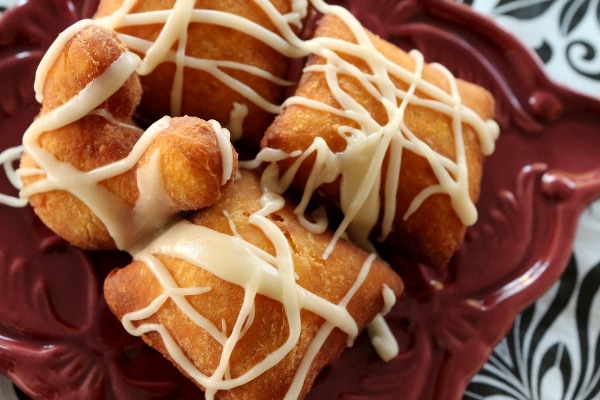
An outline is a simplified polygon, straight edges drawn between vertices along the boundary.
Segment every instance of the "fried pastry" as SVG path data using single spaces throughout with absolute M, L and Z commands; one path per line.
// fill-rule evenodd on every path
M 348 18 L 343 20 L 332 13 L 324 16 L 318 25 L 313 43 L 321 47 L 309 58 L 295 95 L 287 100 L 281 113 L 267 131 L 262 142 L 263 148 L 281 150 L 289 155 L 275 164 L 281 181 L 292 180 L 293 189 L 302 196 L 302 205 L 315 197 L 344 212 L 338 235 L 347 230 L 353 240 L 370 249 L 373 242 L 383 241 L 395 249 L 400 249 L 415 260 L 441 267 L 446 264 L 462 242 L 466 228 L 476 220 L 475 202 L 478 198 L 484 155 L 492 152 L 499 129 L 493 120 L 494 100 L 484 88 L 455 78 L 442 66 L 424 63 L 422 55 L 415 51 L 407 53 L 362 28 L 358 22 Z
M 486 90 L 456 78 L 440 64 L 426 64 L 418 51 L 407 53 L 365 30 L 346 10 L 315 0 L 309 4 L 324 15 L 313 38 L 298 36 L 309 2 L 287 0 L 247 1 L 101 0 L 95 19 L 78 22 L 61 35 L 41 62 L 35 87 L 43 110 L 24 136 L 20 176 L 24 185 L 22 192 L 45 224 L 76 246 L 88 249 L 122 249 L 133 257 L 132 263 L 109 274 L 104 284 L 105 301 L 127 330 L 158 350 L 212 398 L 304 398 L 320 371 L 343 351 L 368 324 L 369 332 L 384 328 L 373 344 L 385 361 L 395 357 L 399 346 L 382 318 L 404 289 L 401 279 L 376 253 L 388 245 L 419 261 L 443 268 L 462 241 L 467 226 L 474 223 L 484 156 L 492 152 L 499 128 L 492 120 L 495 101 Z M 281 103 L 291 59 L 309 56 L 295 94 Z M 237 171 L 237 158 L 227 126 L 232 129 L 240 149 L 248 150 L 257 169 Z M 342 212 L 328 222 L 312 210 L 322 206 Z M 140 121 L 158 120 L 144 130 L 134 123 Z M 382 336 L 392 340 L 391 350 L 382 349 Z
M 131 116 L 140 99 L 141 88 L 134 69 L 140 62 L 111 31 L 84 22 L 64 34 L 47 55 L 48 68 L 43 85 L 41 113 L 24 136 L 24 153 L 19 171 L 24 185 L 22 196 L 26 197 L 44 223 L 72 244 L 85 249 L 126 249 L 158 229 L 180 211 L 197 209 L 213 204 L 228 187 L 236 173 L 237 157 L 226 132 L 217 122 L 188 117 L 173 118 L 164 117 L 144 132 L 132 122 Z
M 235 141 L 241 137 L 240 144 L 257 150 L 264 131 L 278 111 L 287 83 L 290 47 L 282 37 L 300 29 L 307 7 L 289 0 L 273 0 L 264 2 L 207 0 L 186 3 L 173 0 L 139 1 L 101 0 L 96 17 L 102 24 L 117 31 L 130 48 L 144 59 L 140 73 L 144 92 L 138 112 L 141 117 L 153 120 L 164 115 L 192 115 L 207 119 L 216 119 L 229 128 Z
M 196 212 L 190 218 L 175 225 L 138 254 L 129 266 L 113 271 L 105 281 L 104 292 L 109 306 L 131 333 L 142 336 L 145 341 L 160 351 L 206 392 L 208 398 L 231 399 L 282 399 L 287 394 L 292 398 L 304 398 L 319 371 L 336 357 L 377 314 L 392 303 L 402 290 L 402 281 L 383 261 L 344 240 L 340 241 L 328 260 L 319 257 L 331 239 L 331 233 L 308 233 L 294 215 L 292 205 L 279 196 L 263 198 L 258 173 L 243 170 L 231 189 L 213 206 Z

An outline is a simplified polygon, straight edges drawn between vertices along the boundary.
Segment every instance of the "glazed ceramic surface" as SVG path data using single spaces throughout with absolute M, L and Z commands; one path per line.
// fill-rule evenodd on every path
M 573 90 L 546 77 L 543 61 L 549 62 L 565 45 L 524 45 L 497 23 L 456 2 L 437 0 L 350 0 L 342 2 L 370 29 L 405 49 L 418 48 L 430 62 L 444 63 L 455 75 L 487 87 L 497 99 L 497 118 L 502 130 L 495 154 L 486 161 L 478 223 L 468 231 L 466 242 L 445 272 L 408 263 L 389 250 L 385 255 L 406 282 L 406 294 L 388 316 L 388 321 L 401 346 L 400 355 L 388 363 L 380 361 L 364 335 L 319 377 L 308 398 L 376 399 L 478 399 L 492 394 L 504 398 L 548 398 L 543 394 L 565 392 L 565 398 L 593 398 L 600 394 L 599 360 L 600 256 L 583 255 L 594 244 L 593 233 L 597 231 L 600 209 L 594 202 L 600 195 L 600 102 L 584 85 Z M 103 277 L 112 269 L 126 264 L 129 257 L 118 253 L 91 253 L 71 248 L 44 227 L 29 208 L 17 209 L 1 206 L 0 219 L 0 370 L 33 399 L 72 398 L 99 399 L 197 399 L 202 394 L 154 351 L 126 333 L 105 305 L 101 290 Z M 6 12 L 0 20 L 0 150 L 18 145 L 24 131 L 39 109 L 32 91 L 34 71 L 45 50 L 63 28 L 94 12 L 95 1 L 29 0 Z M 569 343 L 549 333 L 569 324 L 564 318 L 573 309 L 577 338 Z M 495 10 L 485 1 L 481 11 L 507 20 L 519 18 L 516 8 L 502 14 L 508 1 L 499 2 Z M 17 193 L 0 173 L 0 193 Z M 572 32 L 585 19 L 572 17 L 565 25 Z M 592 65 L 579 63 L 577 68 L 593 76 Z M 575 256 L 571 245 L 577 236 Z

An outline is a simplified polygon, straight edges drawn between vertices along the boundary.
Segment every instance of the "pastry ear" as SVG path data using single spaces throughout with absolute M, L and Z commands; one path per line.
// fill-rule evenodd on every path
M 42 86 L 42 113 L 46 113 L 68 102 L 79 94 L 94 80 L 107 73 L 110 67 L 124 54 L 128 51 L 125 45 L 117 36 L 115 32 L 92 24 L 85 24 L 86 20 L 72 26 L 70 31 L 62 32 L 63 37 L 71 35 L 69 40 L 63 42 L 57 39 L 44 58 L 50 65 L 41 64 L 36 84 Z M 142 96 L 142 88 L 137 73 L 132 73 L 127 77 L 127 81 L 102 104 L 96 107 L 107 111 L 115 118 L 120 121 L 129 121 L 136 108 L 139 104 Z M 48 71 L 42 71 L 46 66 Z
M 234 179 L 237 171 L 237 154 L 230 141 L 229 132 L 214 120 L 207 121 L 194 117 L 185 116 L 170 119 L 169 126 L 156 136 L 138 163 L 138 168 L 142 168 L 148 163 L 155 152 L 159 154 L 160 162 L 160 171 L 165 192 L 179 211 L 191 211 L 200 209 L 214 204 L 230 186 Z

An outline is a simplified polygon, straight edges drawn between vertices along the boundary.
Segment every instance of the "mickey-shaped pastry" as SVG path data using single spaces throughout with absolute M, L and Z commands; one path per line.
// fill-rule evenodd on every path
M 169 224 L 181 211 L 194 210 L 213 204 L 229 186 L 237 171 L 237 155 L 229 140 L 229 132 L 214 121 L 205 121 L 194 117 L 162 118 L 145 130 L 137 126 L 131 117 L 141 98 L 141 86 L 135 70 L 140 59 L 129 51 L 112 31 L 96 26 L 90 21 L 82 21 L 63 32 L 47 53 L 40 67 L 36 81 L 38 98 L 42 103 L 41 113 L 24 135 L 24 153 L 19 171 L 24 185 L 21 195 L 26 197 L 44 223 L 72 244 L 85 249 L 113 249 L 132 250 Z

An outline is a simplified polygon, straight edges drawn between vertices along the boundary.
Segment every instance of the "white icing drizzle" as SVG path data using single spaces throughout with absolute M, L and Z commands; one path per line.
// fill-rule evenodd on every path
M 84 19 L 77 22 L 72 25 L 59 34 L 58 36 L 48 49 L 37 68 L 34 83 L 34 88 L 36 100 L 41 104 L 43 100 L 43 90 L 49 68 L 51 68 L 59 54 L 68 42 L 70 40 L 84 28 L 91 25 L 92 21 L 88 19 Z
M 231 149 L 231 136 L 229 131 L 227 128 L 223 128 L 217 120 L 209 120 L 208 122 L 216 136 L 221 155 L 222 167 L 222 174 L 221 185 L 225 185 L 229 180 L 233 173 L 234 158 Z
M 372 345 L 382 360 L 389 361 L 396 357 L 399 352 L 399 346 L 390 328 L 385 321 L 384 317 L 392 308 L 396 302 L 396 297 L 390 286 L 384 285 L 382 292 L 384 303 L 384 307 L 367 326 L 367 330 L 370 337 Z
M 294 26 L 300 29 L 303 27 L 303 21 L 307 15 L 308 7 L 308 0 L 292 0 L 292 12 L 286 15 L 286 20 L 289 24 Z
M 127 1 L 117 14 L 98 21 L 108 27 L 117 28 L 156 23 L 165 24 L 154 43 L 127 35 L 120 35 L 130 48 L 146 54 L 138 71 L 142 75 L 150 72 L 161 62 L 174 62 L 177 70 L 171 99 L 181 97 L 180 73 L 184 67 L 195 68 L 208 72 L 266 110 L 277 114 L 282 105 L 269 103 L 250 88 L 223 72 L 220 68 L 224 67 L 243 70 L 282 85 L 286 83 L 252 66 L 239 63 L 194 58 L 184 55 L 187 29 L 181 29 L 191 23 L 210 23 L 215 25 L 231 27 L 257 39 L 283 54 L 292 57 L 300 57 L 313 53 L 325 58 L 327 64 L 310 67 L 307 71 L 321 71 L 326 74 L 331 91 L 343 110 L 334 109 L 306 98 L 292 97 L 286 101 L 285 105 L 300 104 L 341 115 L 357 123 L 361 128 L 340 127 L 340 134 L 347 135 L 349 143 L 346 151 L 334 155 L 321 140 L 305 151 L 306 157 L 313 152 L 318 153 L 320 162 L 315 168 L 298 211 L 300 216 L 319 185 L 343 176 L 340 200 L 345 217 L 336 234 L 336 239 L 347 231 L 356 242 L 368 249 L 372 249 L 367 237 L 379 218 L 379 209 L 383 208 L 382 240 L 390 233 L 395 213 L 395 203 L 402 152 L 405 148 L 427 158 L 440 184 L 426 189 L 415 198 L 405 215 L 406 219 L 430 196 L 436 193 L 446 193 L 450 195 L 455 210 L 465 225 L 471 225 L 476 219 L 476 209 L 468 194 L 468 177 L 462 139 L 462 122 L 473 126 L 478 134 L 484 153 L 490 153 L 498 133 L 497 125 L 490 121 L 483 121 L 476 113 L 462 105 L 453 76 L 441 66 L 437 66 L 446 76 L 452 87 L 448 93 L 425 81 L 420 76 L 424 63 L 421 53 L 410 52 L 416 63 L 415 71 L 409 71 L 389 61 L 373 46 L 363 27 L 347 10 L 315 0 L 310 3 L 323 13 L 334 13 L 344 20 L 357 40 L 356 44 L 330 38 L 319 38 L 303 41 L 295 35 L 290 26 L 289 16 L 281 15 L 270 2 L 263 0 L 257 2 L 276 27 L 278 33 L 272 32 L 257 24 L 240 16 L 221 11 L 193 9 L 193 2 L 178 0 L 172 10 L 126 14 L 136 3 Z M 405 126 L 403 116 L 408 103 L 432 108 L 452 118 L 456 144 L 456 161 L 450 160 L 436 153 Z M 359 79 L 368 91 L 378 98 L 387 110 L 389 122 L 381 126 L 338 86 L 337 79 L 338 74 L 351 74 Z M 340 53 L 352 54 L 361 58 L 369 65 L 372 74 L 363 73 L 340 57 Z M 300 17 L 306 16 L 307 1 L 297 1 L 292 4 L 293 14 Z M 389 154 L 388 179 L 382 183 L 381 171 L 385 154 Z M 403 80 L 410 86 L 406 93 L 397 89 L 391 78 Z M 377 193 L 382 184 L 386 196 L 382 205 Z M 433 100 L 417 97 L 417 90 Z M 177 51 L 171 49 L 177 40 Z M 239 134 L 237 121 L 235 139 Z
M 91 82 L 77 94 L 59 107 L 39 116 L 30 126 L 23 136 L 23 147 L 40 168 L 19 168 L 17 176 L 39 176 L 43 177 L 25 188 L 21 187 L 20 181 L 14 183 L 20 190 L 21 201 L 0 198 L 5 203 L 21 204 L 34 194 L 56 190 L 67 191 L 83 202 L 103 222 L 118 248 L 135 254 L 146 242 L 176 219 L 179 211 L 164 190 L 158 152 L 152 155 L 149 163 L 136 171 L 139 194 L 137 202 L 133 209 L 99 183 L 133 169 L 158 134 L 170 126 L 171 117 L 166 116 L 156 122 L 145 131 L 128 156 L 110 164 L 85 172 L 57 159 L 39 145 L 39 138 L 44 132 L 65 126 L 89 115 L 97 115 L 122 128 L 135 128 L 117 120 L 106 110 L 97 108 L 118 90 L 141 64 L 140 57 L 126 50 L 105 72 Z M 90 20 L 83 20 L 64 31 L 50 48 L 41 61 L 35 84 L 37 97 L 41 99 L 47 73 L 47 69 L 51 67 L 67 42 L 87 26 L 94 23 Z M 222 159 L 222 184 L 226 183 L 233 172 L 233 157 L 228 129 L 223 129 L 217 121 L 208 121 L 216 136 Z
M 137 203 L 132 209 L 117 196 L 99 183 L 105 180 L 123 173 L 133 168 L 157 135 L 168 126 L 170 117 L 163 118 L 146 130 L 127 157 L 120 160 L 86 172 L 80 170 L 67 163 L 59 161 L 44 149 L 39 147 L 37 138 L 43 131 L 38 128 L 44 127 L 44 120 L 46 115 L 52 116 L 53 110 L 37 119 L 25 134 L 24 141 L 26 150 L 42 168 L 36 169 L 21 168 L 18 172 L 22 176 L 31 176 L 46 175 L 42 178 L 22 189 L 20 194 L 23 199 L 38 193 L 60 190 L 69 192 L 80 200 L 97 215 L 104 224 L 119 249 L 131 251 L 150 235 L 155 233 L 158 227 L 164 226 L 178 211 L 164 192 L 159 161 L 155 154 L 147 165 L 138 170 L 138 186 L 140 194 Z
M 385 285 L 384 286 L 382 290 L 382 294 L 384 301 L 384 306 L 380 312 L 381 315 L 385 315 L 391 311 L 396 302 L 396 296 L 392 289 L 389 286 Z
M 367 326 L 367 330 L 371 340 L 371 344 L 383 361 L 390 361 L 398 355 L 399 351 L 399 347 L 394 335 L 384 318 L 382 314 L 378 314 Z
M 23 145 L 6 149 L 0 153 L 0 164 L 2 164 L 6 175 L 9 181 L 16 189 L 20 190 L 22 187 L 22 183 L 16 172 L 14 165 L 20 160 L 23 152 Z M 28 205 L 27 199 L 0 193 L 0 204 L 16 208 L 19 207 L 24 207 Z
M 229 121 L 227 127 L 231 134 L 231 141 L 234 142 L 238 141 L 243 135 L 243 123 L 248 114 L 248 109 L 247 105 L 235 102 L 230 113 Z

